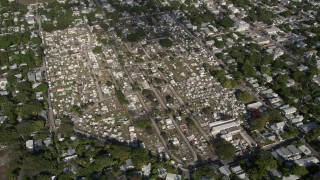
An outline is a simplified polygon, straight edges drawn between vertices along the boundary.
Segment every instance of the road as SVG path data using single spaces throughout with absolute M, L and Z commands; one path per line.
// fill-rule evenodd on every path
M 57 129 L 54 116 L 52 105 L 51 96 L 51 88 L 49 87 L 47 91 L 48 97 L 47 96 L 48 110 L 48 117 L 50 129 L 50 132 L 55 133 Z M 41 19 L 38 13 L 38 7 L 36 10 L 36 17 L 35 17 L 39 27 L 38 28 L 39 34 L 42 40 L 42 46 L 43 48 L 46 44 L 45 38 L 43 32 Z M 40 70 L 44 70 L 45 78 L 46 81 L 49 85 L 49 79 L 50 81 L 48 74 L 48 67 L 46 59 L 46 57 L 44 57 L 43 60 L 43 65 L 40 69 Z M 43 55 L 46 56 L 46 55 L 47 54 Z
M 92 63 L 92 59 L 90 58 L 88 53 L 91 51 L 87 51 L 86 53 L 85 51 L 85 55 L 88 62 L 88 64 L 90 68 L 91 73 L 93 77 L 94 84 L 95 84 L 99 99 L 99 101 L 103 101 L 104 99 L 102 91 L 97 79 L 96 74 L 93 67 Z

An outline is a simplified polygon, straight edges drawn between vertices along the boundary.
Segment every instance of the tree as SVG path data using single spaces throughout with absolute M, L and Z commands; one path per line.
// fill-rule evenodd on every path
M 48 22 L 43 22 L 42 25 L 43 30 L 47 32 L 53 32 L 55 29 L 56 28 L 52 23 Z
M 102 47 L 101 46 L 97 46 L 91 51 L 96 54 L 101 53 L 102 53 Z
M 38 131 L 44 127 L 44 121 L 38 120 L 40 121 L 30 121 L 22 122 L 15 126 L 15 128 L 20 135 L 29 135 L 34 132 Z
M 166 97 L 165 95 L 166 102 L 169 104 L 173 104 L 174 102 L 174 98 L 169 95 L 167 95 Z
M 289 169 L 285 169 L 285 174 L 288 175 L 292 174 L 296 175 L 300 177 L 304 176 L 308 174 L 308 171 L 305 167 L 296 165 L 294 166 Z
M 162 47 L 166 47 L 167 48 L 172 46 L 173 44 L 172 40 L 168 39 L 161 39 L 160 38 L 159 43 Z
M 122 91 L 118 89 L 116 89 L 115 92 L 115 94 L 117 98 L 121 105 L 122 104 L 128 104 L 129 103 L 126 98 Z
M 223 160 L 232 160 L 234 158 L 235 154 L 235 148 L 232 144 L 227 141 L 223 139 L 218 139 L 213 145 L 215 152 L 218 157 Z
M 37 102 L 30 102 L 26 104 L 24 104 L 16 108 L 16 110 L 17 114 L 23 118 L 29 118 L 33 116 L 38 115 L 43 108 L 43 105 L 41 103 Z
M 241 101 L 245 103 L 250 102 L 254 100 L 253 96 L 251 96 L 251 94 L 245 91 L 242 91 L 236 94 L 236 98 L 240 101 Z
M 247 61 L 242 65 L 241 70 L 243 72 L 244 76 L 249 77 L 255 77 L 256 75 L 256 71 L 250 62 Z
M 252 160 L 252 164 L 249 171 L 250 179 L 256 179 L 254 180 L 262 179 L 266 176 L 269 169 L 276 169 L 278 165 L 276 160 L 273 157 L 268 151 L 262 151 L 252 157 L 251 162 Z
M 205 179 L 215 179 L 216 175 L 214 170 L 209 168 L 209 166 L 208 165 L 204 165 L 204 166 L 199 167 L 195 169 L 195 170 L 192 174 L 193 179 L 202 179 L 202 177 L 205 177 Z
M 270 120 L 269 115 L 265 115 L 259 118 L 260 119 L 251 120 L 250 125 L 251 130 L 258 130 L 260 131 L 264 129 L 264 127 L 269 120 Z
M 219 25 L 224 27 L 225 28 L 229 28 L 234 26 L 234 21 L 228 17 L 225 17 L 217 21 L 217 22 Z
M 130 155 L 132 158 L 136 168 L 139 169 L 141 168 L 148 163 L 150 159 L 149 154 L 147 150 L 143 148 L 136 148 L 131 151 L 131 155 Z
M 144 129 L 151 128 L 151 124 L 152 125 L 150 120 L 141 120 L 137 122 L 137 126 L 142 129 Z
M 35 88 L 34 87 L 34 92 L 43 92 L 47 91 L 49 87 L 48 84 L 44 83 L 43 83 L 39 85 Z
M 320 128 L 315 128 L 317 129 L 313 129 L 310 133 L 308 133 L 306 137 L 307 141 L 309 141 L 309 142 L 317 139 L 320 135 Z

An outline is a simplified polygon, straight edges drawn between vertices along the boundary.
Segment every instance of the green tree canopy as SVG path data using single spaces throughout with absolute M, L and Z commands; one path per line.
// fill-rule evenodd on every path
M 227 141 L 223 139 L 220 139 L 215 142 L 214 142 L 213 146 L 216 154 L 220 159 L 225 160 L 232 160 L 234 158 L 235 154 L 235 148 L 232 144 Z
M 161 39 L 160 38 L 159 43 L 162 47 L 171 47 L 173 44 L 172 40 L 168 39 Z

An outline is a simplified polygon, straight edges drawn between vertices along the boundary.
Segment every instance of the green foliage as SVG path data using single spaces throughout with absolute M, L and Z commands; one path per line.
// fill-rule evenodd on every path
M 52 32 L 57 28 L 50 22 L 43 22 L 42 25 L 43 30 L 47 32 Z
M 37 102 L 29 102 L 31 103 L 24 104 L 20 106 L 19 105 L 16 109 L 17 114 L 23 118 L 30 118 L 30 117 L 38 115 L 43 108 L 43 105 L 41 103 Z
M 284 175 L 288 175 L 287 176 L 291 174 L 292 174 L 296 175 L 300 177 L 304 176 L 308 174 L 308 170 L 305 167 L 296 165 L 294 166 L 293 166 L 290 168 L 284 169 Z
M 178 10 L 180 6 L 180 2 L 176 0 L 168 2 L 170 3 L 170 6 L 172 10 Z
M 115 92 L 115 94 L 117 98 L 121 105 L 122 104 L 128 104 L 129 103 L 126 98 L 122 91 L 118 89 L 116 89 Z
M 253 130 L 259 130 L 259 131 L 263 130 L 265 125 L 266 125 L 266 123 L 270 121 L 270 118 L 268 114 L 267 114 L 265 115 L 264 115 L 258 119 L 252 120 L 251 119 L 250 125 L 250 129 Z
M 226 75 L 224 71 L 222 70 L 218 71 L 212 71 L 211 74 L 213 76 L 215 76 L 222 85 L 224 87 L 230 89 L 234 88 L 236 86 L 236 82 L 235 80 L 226 78 Z
M 147 150 L 143 148 L 138 148 L 131 150 L 131 156 L 135 165 L 135 168 L 139 169 L 141 168 L 149 162 L 150 160 L 149 154 Z
M 28 121 L 22 122 L 15 126 L 15 128 L 20 135 L 29 135 L 34 132 L 38 131 L 44 127 L 44 122 L 40 120 L 38 121 Z
M 250 1 L 248 0 L 232 0 L 233 4 L 239 7 L 243 7 L 249 5 L 250 5 Z
M 228 17 L 225 17 L 217 21 L 217 25 L 218 24 L 223 27 L 226 28 L 230 28 L 234 26 L 234 21 Z
M 244 76 L 249 77 L 255 77 L 256 75 L 256 71 L 250 62 L 247 61 L 242 65 L 241 70 L 243 72 Z
M 4 126 L 0 126 L 0 144 L 8 144 L 17 143 L 18 141 L 19 135 L 15 129 L 13 128 L 5 128 Z
M 245 91 L 242 91 L 238 93 L 237 92 L 236 97 L 238 100 L 243 102 L 246 103 L 250 102 L 254 100 L 254 98 L 255 97 L 251 96 L 251 94 Z
M 41 84 L 37 86 L 34 90 L 34 92 L 46 92 L 47 91 L 49 87 L 48 84 L 44 83 L 41 83 Z
M 160 38 L 159 43 L 162 47 L 166 47 L 167 48 L 172 46 L 173 44 L 172 40 L 168 39 L 161 39 Z
M 216 174 L 214 170 L 209 168 L 209 167 L 210 166 L 206 165 L 195 169 L 195 170 L 192 174 L 193 179 L 202 179 L 202 177 L 204 177 L 210 179 L 214 179 L 216 178 Z
M 235 154 L 235 148 L 232 144 L 227 141 L 223 139 L 220 139 L 213 143 L 213 146 L 216 154 L 220 159 L 225 160 L 232 160 L 234 158 Z
M 144 30 L 141 28 L 140 28 L 134 33 L 129 34 L 126 38 L 129 42 L 137 42 L 143 38 L 144 38 L 145 34 Z
M 150 120 L 141 120 L 137 122 L 137 126 L 142 129 L 144 129 L 151 128 L 152 124 Z
M 315 128 L 317 129 L 313 129 L 310 133 L 307 134 L 306 139 L 306 140 L 310 142 L 316 140 L 320 135 L 320 128 Z
M 168 95 L 165 97 L 167 103 L 169 104 L 173 104 L 174 102 L 174 98 L 172 96 Z
M 299 133 L 299 130 L 296 128 L 292 126 L 288 126 L 285 130 L 284 134 L 283 135 L 284 138 L 287 139 L 296 137 Z
M 253 163 L 249 171 L 250 179 L 262 179 L 266 176 L 269 169 L 276 169 L 278 166 L 277 162 L 269 152 L 265 151 L 261 151 L 260 153 L 253 157 L 252 156 Z
M 264 7 L 256 6 L 252 9 L 250 11 L 249 9 L 248 18 L 251 21 L 261 21 L 265 23 L 270 25 L 271 23 L 272 25 L 273 20 L 272 20 L 274 16 L 272 12 L 263 8 Z
M 97 53 L 102 53 L 102 47 L 101 46 L 96 46 L 93 50 L 92 49 L 93 53 L 99 54 Z

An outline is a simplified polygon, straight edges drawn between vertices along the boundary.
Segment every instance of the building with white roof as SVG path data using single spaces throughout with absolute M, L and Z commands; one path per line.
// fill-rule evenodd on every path
M 33 151 L 34 146 L 32 145 L 34 145 L 34 141 L 33 140 L 30 140 L 26 141 L 26 147 L 28 151 Z

